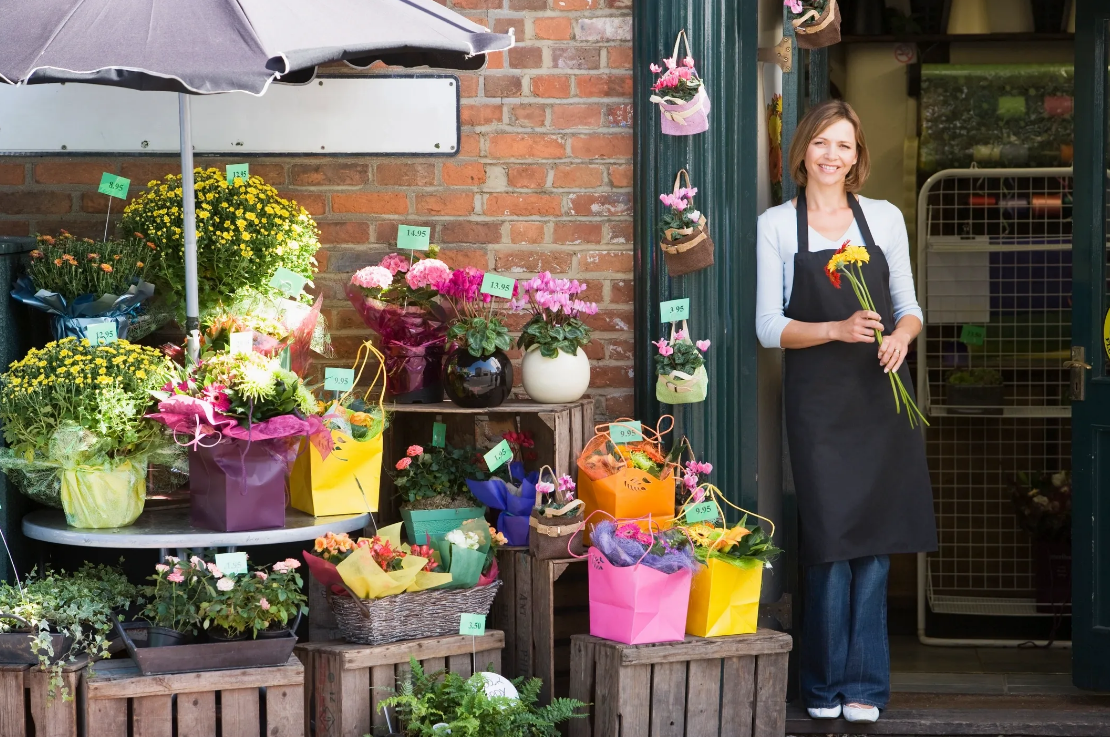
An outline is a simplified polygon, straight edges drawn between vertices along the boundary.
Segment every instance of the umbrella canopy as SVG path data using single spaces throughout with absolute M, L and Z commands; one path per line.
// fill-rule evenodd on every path
M 87 0 L 0 0 L 0 82 L 19 84 L 85 82 L 138 89 L 203 94 L 239 91 L 261 95 L 272 81 L 308 81 L 319 64 L 340 60 L 365 67 L 378 60 L 387 64 L 476 70 L 482 66 L 485 53 L 507 49 L 513 45 L 513 35 L 495 34 L 431 0 Z

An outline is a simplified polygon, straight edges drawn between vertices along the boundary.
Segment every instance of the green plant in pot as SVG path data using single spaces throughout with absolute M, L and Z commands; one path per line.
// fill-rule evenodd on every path
M 984 368 L 957 370 L 948 375 L 946 382 L 947 399 L 946 404 L 952 414 L 1001 414 L 1005 398 L 1003 376 L 998 370 Z
M 199 630 L 201 605 L 205 602 L 207 591 L 204 581 L 208 574 L 206 564 L 199 557 L 193 556 L 194 562 L 184 561 L 174 556 L 167 556 L 164 561 L 155 566 L 155 573 L 147 578 L 154 584 L 144 588 L 143 592 L 147 599 L 147 605 L 139 615 L 150 623 L 147 634 L 147 647 L 159 647 L 191 643 Z
M 443 447 L 424 448 L 414 444 L 407 449 L 406 456 L 397 461 L 392 474 L 408 540 L 412 544 L 425 544 L 428 534 L 437 539 L 455 528 L 464 520 L 484 518 L 485 510 L 470 493 L 466 483 L 466 479 L 487 480 L 490 476 L 484 463 L 473 448 L 455 448 L 446 443 Z
M 560 734 L 557 725 L 569 719 L 586 715 L 574 713 L 586 704 L 574 699 L 556 698 L 547 706 L 536 706 L 542 682 L 537 678 L 508 680 L 491 673 L 479 672 L 466 679 L 456 673 L 441 671 L 428 674 L 415 659 L 410 659 L 411 675 L 398 686 L 395 695 L 383 701 L 380 708 L 392 709 L 401 726 L 401 734 L 407 737 L 434 737 L 441 734 L 453 737 L 556 737 Z

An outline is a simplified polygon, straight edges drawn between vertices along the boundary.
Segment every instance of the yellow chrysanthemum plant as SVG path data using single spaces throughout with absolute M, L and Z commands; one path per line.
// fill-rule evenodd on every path
M 195 170 L 198 289 L 202 314 L 220 303 L 233 300 L 241 289 L 249 287 L 264 294 L 279 296 L 278 291 L 269 284 L 276 271 L 283 267 L 310 280 L 317 270 L 315 252 L 320 248 L 317 224 L 303 207 L 279 196 L 277 190 L 255 175 L 245 180 L 236 177 L 230 185 L 224 172 L 212 168 Z M 173 295 L 183 305 L 185 286 L 181 175 L 168 175 L 162 180 L 148 182 L 148 190 L 124 208 L 123 229 L 141 233 L 158 247 L 148 272 L 160 289 Z
M 171 364 L 160 351 L 121 340 L 93 347 L 88 340 L 70 337 L 30 351 L 23 359 L 12 363 L 0 379 L 0 420 L 8 447 L 0 452 L 0 467 L 12 474 L 24 493 L 38 501 L 65 509 L 68 523 L 77 527 L 112 527 L 130 524 L 142 510 L 146 489 L 146 469 L 149 461 L 172 462 L 177 454 L 160 426 L 143 417 L 155 405 L 151 392 L 163 386 L 171 375 Z

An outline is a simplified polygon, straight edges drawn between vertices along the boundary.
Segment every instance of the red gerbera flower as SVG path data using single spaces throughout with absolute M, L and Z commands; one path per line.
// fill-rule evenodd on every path
M 829 280 L 835 288 L 840 289 L 841 287 L 841 275 L 838 270 L 826 267 L 826 274 Z

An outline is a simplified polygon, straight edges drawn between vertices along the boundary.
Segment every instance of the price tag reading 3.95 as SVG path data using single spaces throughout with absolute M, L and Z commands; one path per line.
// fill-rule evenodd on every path
M 347 392 L 354 386 L 355 377 L 353 369 L 337 368 L 330 367 L 325 369 L 325 383 L 324 387 L 326 391 Z
M 661 322 L 665 323 L 689 319 L 690 303 L 689 298 L 683 298 L 660 303 Z
M 506 440 L 502 440 L 501 442 L 488 452 L 484 456 L 488 468 L 491 472 L 502 466 L 512 458 L 513 452 Z
M 485 634 L 486 620 L 486 615 L 467 613 L 463 613 L 461 618 L 459 634 L 469 636 L 482 636 Z
M 688 507 L 685 516 L 687 522 L 692 523 L 718 519 L 719 515 L 716 503 L 712 501 L 706 501 Z

